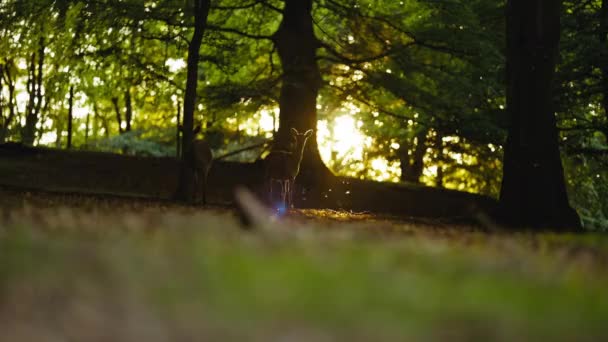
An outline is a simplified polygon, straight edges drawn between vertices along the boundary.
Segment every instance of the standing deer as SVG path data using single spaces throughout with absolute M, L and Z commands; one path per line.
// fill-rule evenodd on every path
M 311 129 L 303 133 L 299 133 L 295 128 L 291 128 L 293 143 L 288 150 L 279 150 L 271 151 L 266 158 L 266 179 L 269 185 L 269 196 L 271 203 L 273 200 L 273 183 L 278 182 L 281 186 L 281 196 L 282 204 L 287 208 L 292 208 L 292 196 L 294 183 L 299 171 L 304 149 L 308 138 L 312 136 L 313 130 Z
M 206 198 L 208 174 L 213 162 L 213 153 L 207 141 L 203 139 L 195 139 L 196 136 L 200 131 L 202 127 L 198 126 L 193 130 L 193 140 L 190 145 L 191 150 L 190 157 L 186 162 L 188 167 L 193 171 L 194 179 L 194 184 L 193 199 L 196 203 L 199 192 L 202 194 L 202 203 L 206 205 Z

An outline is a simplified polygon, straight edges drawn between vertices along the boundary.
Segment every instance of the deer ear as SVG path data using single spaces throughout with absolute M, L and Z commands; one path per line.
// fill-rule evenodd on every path
M 313 131 L 314 130 L 310 129 L 308 130 L 304 133 L 305 137 L 309 138 L 311 135 L 312 137 Z
M 299 133 L 295 128 L 291 128 L 291 133 L 294 135 L 298 135 Z
M 198 125 L 194 128 L 193 133 L 194 135 L 198 134 L 201 130 L 201 125 Z

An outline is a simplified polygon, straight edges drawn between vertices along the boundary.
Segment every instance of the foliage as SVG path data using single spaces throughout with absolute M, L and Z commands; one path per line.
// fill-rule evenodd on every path
M 176 144 L 175 140 L 167 139 L 167 131 L 162 131 L 144 132 L 140 130 L 136 130 L 108 138 L 103 138 L 93 142 L 87 147 L 110 152 L 120 152 L 132 155 L 161 157 L 162 156 L 175 156 L 176 152 Z M 156 141 L 171 141 L 173 145 L 164 145 Z
M 502 148 L 505 139 L 504 42 L 504 1 L 473 0 L 439 1 L 315 0 L 313 11 L 315 34 L 319 40 L 318 59 L 324 81 L 317 103 L 320 120 L 327 126 L 326 162 L 338 173 L 359 177 L 396 181 L 406 170 L 405 162 L 420 159 L 424 166 L 418 182 L 496 196 L 500 187 Z M 187 44 L 193 30 L 192 10 L 187 1 L 165 0 L 38 1 L 8 0 L 0 3 L 0 66 L 2 70 L 0 109 L 0 140 L 21 141 L 30 99 L 41 103 L 35 141 L 42 145 L 64 146 L 67 126 L 67 91 L 72 84 L 75 88 L 76 107 L 72 142 L 81 147 L 149 155 L 171 155 L 183 98 Z M 282 0 L 247 1 L 214 0 L 200 54 L 198 100 L 194 118 L 214 140 L 215 148 L 221 155 L 270 137 L 273 129 L 261 123 L 277 108 L 282 69 L 271 37 L 281 21 Z M 596 205 L 608 191 L 605 182 L 608 116 L 603 104 L 605 96 L 606 44 L 601 44 L 601 0 L 585 1 L 565 1 L 561 53 L 556 92 L 558 124 L 572 203 L 582 213 L 588 227 L 608 227 L 606 206 Z M 362 139 L 338 151 L 342 138 L 334 133 L 336 118 L 351 116 Z M 28 86 L 32 57 L 39 62 L 43 46 L 41 101 Z M 128 98 L 133 106 L 132 133 L 125 132 Z M 234 158 L 247 161 L 260 155 L 260 151 L 250 151 L 248 156 Z M 423 153 L 414 157 L 419 142 Z

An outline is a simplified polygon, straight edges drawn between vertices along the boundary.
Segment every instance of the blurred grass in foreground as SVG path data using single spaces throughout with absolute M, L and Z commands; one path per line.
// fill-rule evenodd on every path
M 537 340 L 544 337 L 554 340 L 592 340 L 608 338 L 605 320 L 608 315 L 607 269 L 608 239 L 602 235 L 506 234 L 486 234 L 463 227 L 432 226 L 375 219 L 352 222 L 298 217 L 285 222 L 284 232 L 242 232 L 231 212 L 223 210 L 201 211 L 157 204 L 107 203 L 89 199 L 68 203 L 56 197 L 51 203 L 32 198 L 11 209 L 6 207 L 0 225 L 0 328 L 6 341 L 41 341 L 62 340 L 95 341 L 270 340 L 303 341 L 366 340 Z

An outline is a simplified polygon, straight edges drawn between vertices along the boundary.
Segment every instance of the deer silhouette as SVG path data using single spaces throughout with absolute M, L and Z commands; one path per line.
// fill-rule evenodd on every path
M 202 196 L 202 203 L 207 204 L 207 184 L 208 174 L 213 162 L 213 153 L 207 141 L 203 139 L 197 139 L 196 136 L 200 131 L 202 127 L 198 126 L 193 131 L 193 139 L 190 146 L 192 150 L 187 161 L 186 159 L 187 166 L 193 171 L 194 179 L 193 177 L 194 183 L 193 199 L 196 203 L 199 192 Z M 179 130 L 184 130 L 181 126 Z
M 304 149 L 307 141 L 313 134 L 313 130 L 311 129 L 303 133 L 299 133 L 295 128 L 291 128 L 291 132 L 293 141 L 288 150 L 273 150 L 266 158 L 266 180 L 268 183 L 269 198 L 272 204 L 273 198 L 273 184 L 278 182 L 281 186 L 281 200 L 284 208 L 291 208 L 292 204 L 293 188 L 295 183 L 295 179 L 299 172 Z

